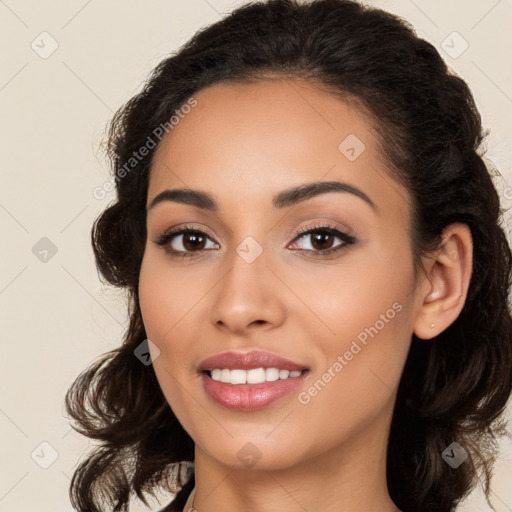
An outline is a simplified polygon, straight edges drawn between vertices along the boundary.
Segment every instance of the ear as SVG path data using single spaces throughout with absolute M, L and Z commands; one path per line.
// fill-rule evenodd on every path
M 420 286 L 419 297 L 419 309 L 414 322 L 413 334 L 422 339 L 430 339 L 436 336 L 452 324 L 460 314 L 465 302 L 472 272 L 473 260 L 473 246 L 471 232 L 467 224 L 455 223 L 446 227 L 442 236 L 442 246 L 428 257 L 427 275 Z

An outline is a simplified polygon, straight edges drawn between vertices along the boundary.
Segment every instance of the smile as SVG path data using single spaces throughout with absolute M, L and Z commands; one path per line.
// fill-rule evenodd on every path
M 213 380 L 235 385 L 244 384 L 258 384 L 266 382 L 273 382 L 279 380 L 283 380 L 298 377 L 301 373 L 301 371 L 290 371 L 285 369 L 271 368 L 265 368 L 262 367 L 249 370 L 239 369 L 213 369 L 210 373 L 210 375 Z
M 271 353 L 257 351 L 246 353 L 227 352 L 215 355 L 205 360 L 199 367 L 205 392 L 217 404 L 229 409 L 243 411 L 251 411 L 263 408 L 295 391 L 303 382 L 311 372 L 305 365 L 297 363 Z

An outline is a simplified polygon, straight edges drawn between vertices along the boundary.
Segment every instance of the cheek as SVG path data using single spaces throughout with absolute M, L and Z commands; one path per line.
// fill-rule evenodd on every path
M 169 260 L 157 250 L 148 247 L 142 262 L 139 281 L 139 302 L 145 329 L 148 338 L 158 347 L 160 354 L 154 361 L 153 366 L 160 385 L 171 407 L 178 412 L 190 406 L 188 393 L 184 392 L 192 375 L 191 348 L 194 330 L 193 322 L 197 325 L 196 319 L 205 317 L 206 312 L 204 299 L 212 284 L 200 279 L 194 279 L 195 272 L 181 268 Z M 188 404 L 185 408 L 184 403 Z
M 354 425 L 370 417 L 389 404 L 399 383 L 411 341 L 413 308 L 411 291 L 414 287 L 414 273 L 406 243 L 402 243 L 403 251 L 394 253 L 389 249 L 380 248 L 366 253 L 362 251 L 339 266 L 318 270 L 297 283 L 310 309 L 318 315 L 312 324 L 310 315 L 300 315 L 298 310 L 294 312 L 294 318 L 302 319 L 302 328 L 315 342 L 311 344 L 319 363 L 311 382 L 299 401 L 309 411 L 304 420 L 312 425 L 328 411 L 332 411 L 332 425 Z M 333 426 L 333 436 L 337 427 Z
M 309 332 L 313 329 L 332 345 L 342 348 L 346 340 L 356 338 L 360 333 L 363 340 L 368 329 L 376 324 L 379 331 L 391 332 L 407 315 L 404 308 L 413 298 L 414 276 L 411 256 L 407 248 L 407 240 L 398 240 L 392 244 L 377 240 L 365 247 L 344 255 L 339 263 L 326 265 L 310 265 L 302 272 L 287 268 L 280 269 L 285 281 L 292 283 L 296 298 L 290 298 L 289 304 L 294 308 L 289 315 L 295 320 L 302 323 L 302 328 Z M 399 307 L 403 312 L 396 314 Z
M 172 338 L 179 330 L 181 324 L 193 307 L 198 307 L 201 300 L 207 293 L 207 284 L 198 279 L 194 280 L 190 272 L 186 270 L 179 270 L 178 266 L 167 260 L 165 256 L 157 253 L 154 249 L 149 249 L 146 253 L 142 262 L 139 283 L 139 301 L 145 327 L 148 338 L 154 340 L 158 344 Z
M 157 379 L 166 398 L 173 409 L 180 392 L 178 383 L 181 379 L 179 366 L 186 360 L 186 339 L 181 339 L 180 330 L 186 319 L 186 315 L 192 304 L 198 300 L 190 295 L 197 294 L 186 280 L 183 274 L 171 269 L 168 262 L 163 261 L 162 256 L 148 250 L 145 255 L 142 263 L 139 282 L 139 299 L 140 307 L 147 338 L 158 347 L 159 353 L 158 357 L 153 360 L 153 366 Z
M 139 301 L 145 329 L 148 339 L 157 346 L 160 352 L 157 358 L 153 362 L 153 369 L 163 393 L 167 401 L 180 421 L 184 421 L 180 413 L 193 405 L 186 402 L 187 396 L 183 396 L 182 373 L 186 369 L 182 366 L 187 354 L 186 339 L 180 340 L 180 330 L 187 312 L 196 300 L 192 296 L 197 294 L 186 280 L 184 274 L 171 269 L 161 256 L 150 249 L 146 251 L 142 262 L 139 283 Z

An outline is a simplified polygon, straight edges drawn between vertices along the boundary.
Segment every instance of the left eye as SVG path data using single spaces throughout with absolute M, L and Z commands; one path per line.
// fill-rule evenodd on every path
M 330 227 L 321 227 L 306 231 L 299 235 L 295 240 L 309 239 L 311 242 L 304 244 L 308 247 L 299 249 L 300 250 L 316 252 L 320 254 L 324 254 L 337 251 L 345 245 L 354 243 L 355 238 L 337 229 Z M 341 242 L 337 245 L 333 246 L 334 242 L 337 238 Z
M 160 245 L 170 245 L 170 253 L 186 253 L 182 255 L 188 255 L 189 252 L 197 252 L 203 250 L 215 248 L 210 246 L 208 248 L 206 241 L 210 240 L 214 246 L 216 245 L 204 232 L 196 230 L 183 230 L 181 231 L 167 234 L 156 242 Z

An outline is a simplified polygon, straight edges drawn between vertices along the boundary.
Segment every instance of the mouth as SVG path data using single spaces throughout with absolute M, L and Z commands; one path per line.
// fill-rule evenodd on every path
M 308 367 L 273 354 L 262 352 L 251 352 L 246 354 L 227 352 L 205 359 L 199 368 L 206 394 L 218 404 L 228 409 L 244 411 L 251 411 L 263 408 L 289 395 L 300 386 L 311 372 Z

